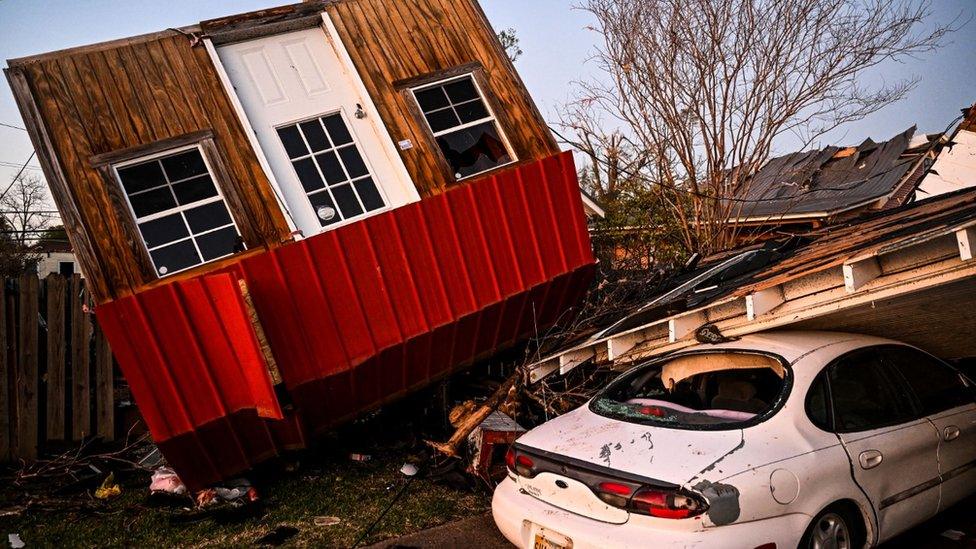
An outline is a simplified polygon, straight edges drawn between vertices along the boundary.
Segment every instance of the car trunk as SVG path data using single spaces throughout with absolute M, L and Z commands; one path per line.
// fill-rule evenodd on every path
M 627 511 L 605 504 L 591 489 L 602 480 L 614 480 L 667 488 L 684 487 L 701 473 L 710 471 L 722 458 L 743 445 L 742 429 L 718 430 L 685 430 L 636 424 L 603 417 L 593 413 L 584 407 L 550 421 L 545 428 L 531 431 L 518 440 L 518 447 L 542 463 L 544 471 L 531 478 L 517 477 L 521 488 L 531 495 L 562 509 L 608 523 L 623 523 L 629 518 Z M 563 480 L 567 487 L 560 489 L 554 488 L 556 480 Z

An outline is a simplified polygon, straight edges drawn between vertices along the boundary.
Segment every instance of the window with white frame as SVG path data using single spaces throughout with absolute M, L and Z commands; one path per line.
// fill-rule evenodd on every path
M 210 168 L 199 145 L 189 147 L 123 163 L 114 166 L 150 257 L 158 274 L 164 276 L 233 254 L 244 247 L 239 231 L 215 182 Z
M 432 132 L 439 147 L 459 180 L 479 174 L 513 162 L 514 157 L 498 124 L 473 76 L 469 74 L 411 89 L 415 98 Z
M 343 222 L 383 208 L 387 205 L 374 180 L 359 148 L 340 113 L 336 113 L 278 127 L 277 132 L 307 196 L 320 222 L 323 227 Z

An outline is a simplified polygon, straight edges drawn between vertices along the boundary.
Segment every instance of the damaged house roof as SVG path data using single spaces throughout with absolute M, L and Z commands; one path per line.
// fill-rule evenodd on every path
M 954 325 L 976 326 L 976 311 L 971 311 L 971 295 L 976 289 L 976 263 L 973 259 L 973 247 L 976 243 L 976 189 L 967 189 L 825 227 L 799 236 L 789 236 L 726 252 L 670 279 L 655 297 L 591 329 L 585 337 L 551 345 L 531 368 L 533 382 L 556 371 L 564 373 L 585 362 L 628 363 L 695 343 L 695 331 L 707 324 L 714 324 L 726 335 L 739 335 L 783 326 L 856 331 L 897 338 L 943 352 L 943 356 L 964 356 L 963 351 L 972 355 L 973 349 L 944 325 L 948 317 Z M 929 323 L 930 317 L 942 319 Z
M 881 201 L 876 209 L 884 207 L 893 201 L 895 206 L 903 204 L 910 198 L 915 187 L 933 161 L 931 154 L 936 146 L 942 142 L 942 134 L 916 136 L 914 126 L 888 140 L 878 143 L 868 138 L 856 147 L 829 146 L 819 150 L 792 153 L 769 160 L 736 195 L 743 203 L 736 216 L 741 223 L 771 220 L 833 217 L 838 214 Z

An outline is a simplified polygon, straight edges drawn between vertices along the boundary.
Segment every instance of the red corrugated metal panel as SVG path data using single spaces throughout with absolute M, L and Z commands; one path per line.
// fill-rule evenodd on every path
M 207 455 L 190 475 L 197 482 L 209 482 L 231 475 L 281 449 L 268 428 L 276 425 L 238 412 L 269 410 L 268 394 L 259 388 L 235 388 L 226 376 L 267 375 L 255 342 L 234 279 L 244 278 L 280 370 L 306 431 L 315 433 L 430 382 L 550 325 L 583 296 L 592 275 L 593 260 L 571 153 L 500 172 L 434 197 L 244 260 L 217 277 L 212 275 L 166 286 L 102 306 L 97 315 L 107 321 L 107 333 L 156 440 L 176 439 L 162 446 L 168 458 L 172 452 Z M 284 441 L 293 444 L 301 438 L 285 427 Z M 249 437 L 259 438 L 250 450 Z M 244 355 L 237 347 L 244 341 Z

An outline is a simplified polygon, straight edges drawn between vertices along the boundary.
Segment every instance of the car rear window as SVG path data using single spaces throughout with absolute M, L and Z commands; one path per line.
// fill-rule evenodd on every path
M 764 354 L 738 351 L 689 353 L 637 367 L 617 379 L 591 401 L 590 409 L 599 415 L 634 423 L 686 428 L 716 429 L 737 428 L 744 424 L 756 421 L 772 412 L 787 393 L 789 371 L 780 359 Z

